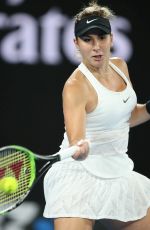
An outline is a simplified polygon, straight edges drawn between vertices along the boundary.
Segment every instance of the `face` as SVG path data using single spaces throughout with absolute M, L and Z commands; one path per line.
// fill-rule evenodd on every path
M 103 63 L 107 62 L 110 56 L 110 51 L 112 44 L 112 35 L 108 34 L 103 35 L 89 34 L 87 35 L 82 36 L 82 38 L 78 38 L 74 40 L 76 46 L 79 50 L 82 57 L 84 63 L 91 65 L 98 68 L 102 66 L 103 64 Z

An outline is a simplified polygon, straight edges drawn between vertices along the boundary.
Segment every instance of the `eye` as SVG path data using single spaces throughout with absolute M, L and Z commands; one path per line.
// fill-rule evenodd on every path
M 83 37 L 79 37 L 84 41 L 87 42 L 91 41 L 91 38 L 88 36 L 81 36 Z
M 99 35 L 99 37 L 98 35 L 99 39 L 103 40 L 107 38 L 107 35 L 105 34 L 103 35 Z

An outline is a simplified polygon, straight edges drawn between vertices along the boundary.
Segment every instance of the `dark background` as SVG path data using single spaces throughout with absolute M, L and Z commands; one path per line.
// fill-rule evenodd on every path
M 20 62 L 13 64 L 6 61 L 0 56 L 0 137 L 0 146 L 15 144 L 24 146 L 40 154 L 51 154 L 59 150 L 59 146 L 63 137 L 64 126 L 62 112 L 61 94 L 64 82 L 77 66 L 67 59 L 60 46 L 63 59 L 60 64 L 55 65 L 43 63 L 40 59 L 35 63 L 32 64 Z M 139 103 L 145 103 L 149 98 L 149 67 L 150 35 L 148 23 L 148 18 L 149 14 L 148 10 L 147 1 L 142 1 L 140 4 L 135 1 L 105 0 L 99 2 L 103 5 L 109 6 L 117 15 L 125 17 L 131 22 L 132 28 L 128 36 L 132 42 L 133 48 L 133 55 L 127 63 L 129 68 L 130 77 L 137 95 Z M 54 7 L 60 8 L 62 14 L 66 15 L 71 19 L 87 1 L 72 1 L 25 0 L 20 4 L 15 4 L 4 0 L 0 0 L 0 13 L 5 13 L 8 17 L 17 13 L 23 12 L 33 16 L 37 20 L 49 10 Z M 149 133 L 150 123 L 148 122 L 140 126 L 131 129 L 130 136 L 128 154 L 134 160 L 135 166 L 135 170 L 150 178 L 149 159 Z M 32 202 L 38 205 L 38 212 L 30 223 L 19 226 L 12 213 L 7 216 L 0 219 L 0 229 L 8 230 L 8 221 L 6 225 L 6 219 L 11 223 L 10 226 L 15 226 L 10 229 L 19 230 L 23 230 L 27 229 L 38 230 L 40 229 L 45 230 L 50 229 L 49 220 L 41 219 L 44 206 L 42 180 L 28 197 L 28 201 L 32 206 Z M 10 28 L 0 28 L 0 46 L 2 40 L 11 32 Z M 38 28 L 38 35 L 40 40 L 40 28 Z M 38 51 L 40 54 L 40 46 L 38 42 Z

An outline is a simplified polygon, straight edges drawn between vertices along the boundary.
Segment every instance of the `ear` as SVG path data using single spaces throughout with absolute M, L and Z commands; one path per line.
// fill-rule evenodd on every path
M 77 38 L 74 38 L 73 40 L 75 45 L 77 49 L 79 49 L 78 42 Z
M 111 49 L 113 46 L 113 36 L 112 32 L 110 36 L 111 42 Z

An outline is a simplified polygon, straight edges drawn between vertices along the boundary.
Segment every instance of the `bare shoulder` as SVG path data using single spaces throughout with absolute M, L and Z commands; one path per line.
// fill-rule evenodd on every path
M 73 96 L 75 96 L 75 98 L 80 98 L 80 99 L 86 96 L 87 94 L 87 86 L 84 75 L 79 71 L 81 70 L 76 69 L 75 70 L 67 80 L 65 83 L 63 90 L 63 97 L 69 97 L 69 98 Z
M 110 61 L 115 65 L 124 73 L 127 78 L 129 78 L 129 75 L 127 63 L 122 59 L 118 57 L 113 57 L 109 59 L 111 60 Z

